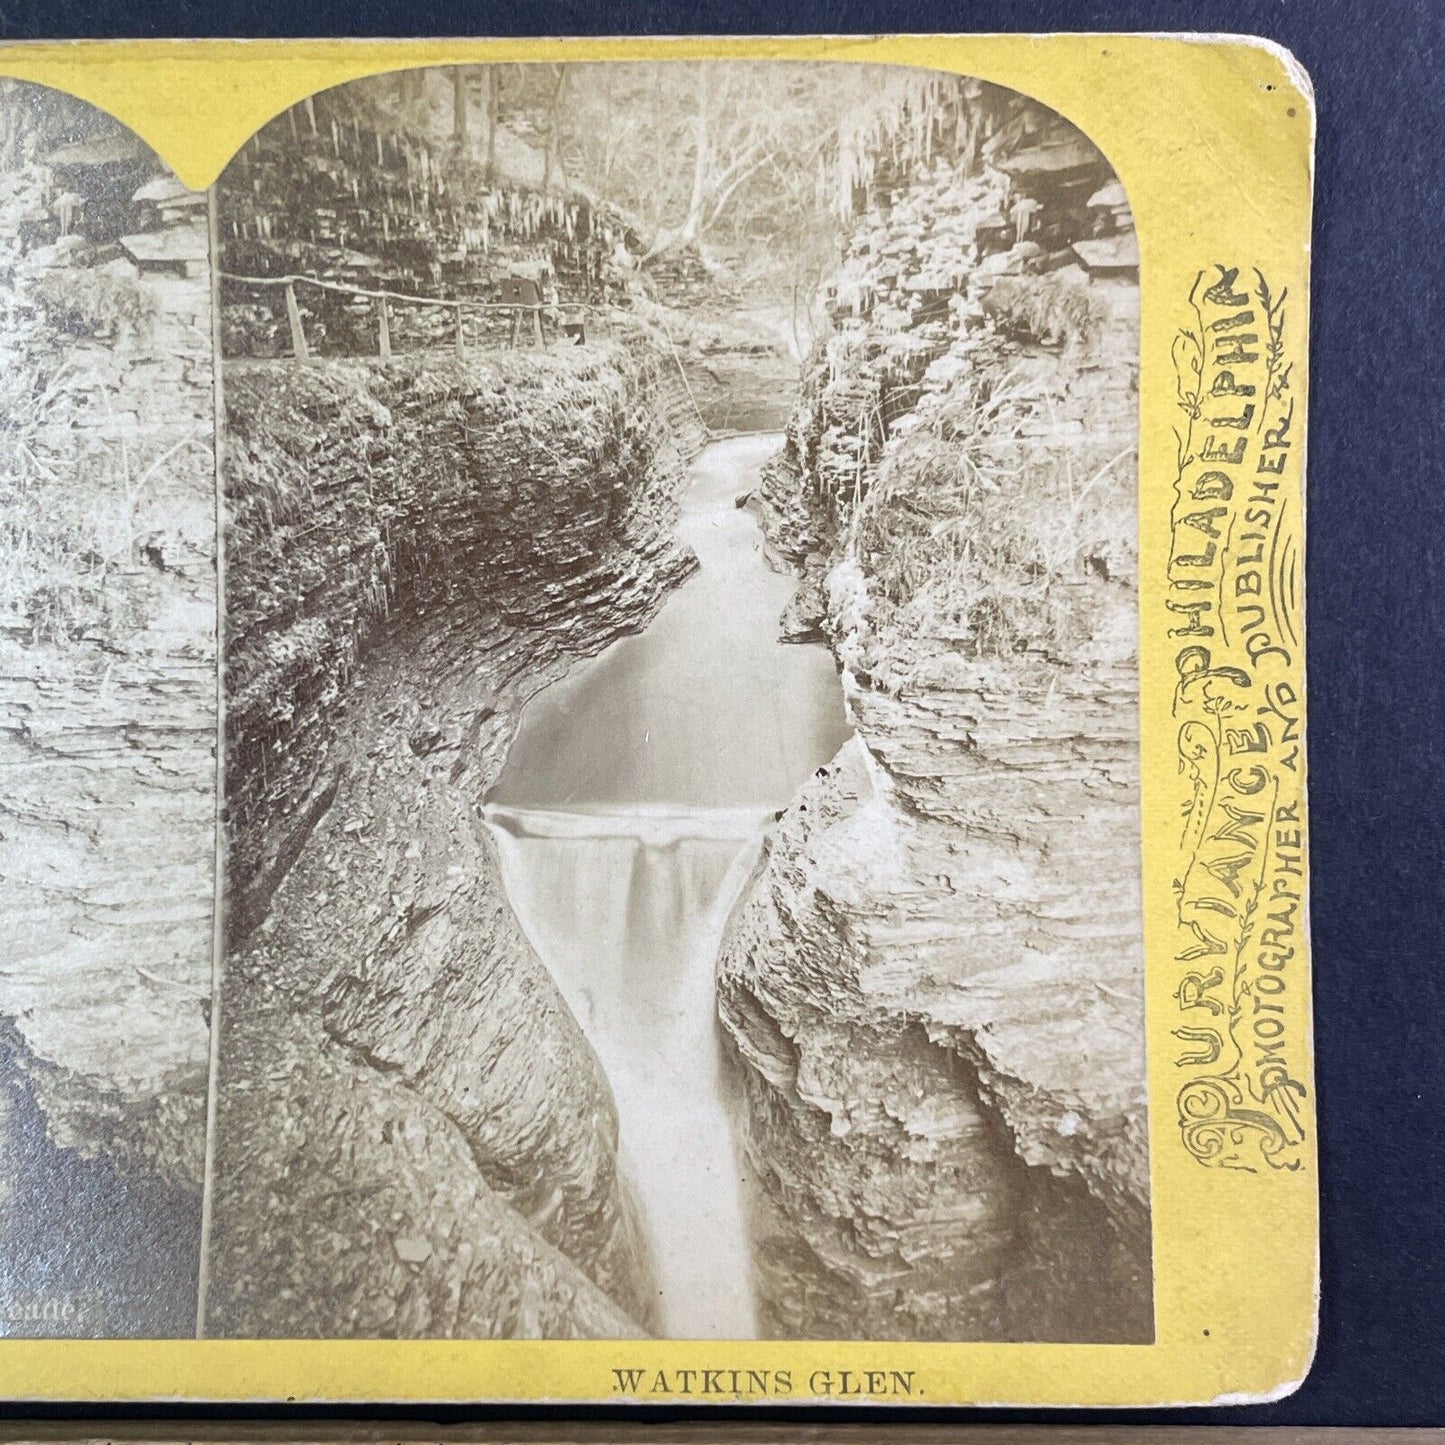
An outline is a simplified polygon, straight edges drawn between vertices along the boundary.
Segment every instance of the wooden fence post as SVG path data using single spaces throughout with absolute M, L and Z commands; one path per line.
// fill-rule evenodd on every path
M 383 363 L 389 362 L 392 357 L 392 351 L 389 320 L 389 308 L 388 299 L 383 295 L 378 300 L 379 355 Z
M 293 356 L 300 361 L 306 361 L 311 358 L 305 335 L 294 286 L 289 282 L 285 288 L 285 298 Z
M 456 308 L 456 350 L 458 360 L 465 360 L 466 354 L 463 307 L 459 304 Z

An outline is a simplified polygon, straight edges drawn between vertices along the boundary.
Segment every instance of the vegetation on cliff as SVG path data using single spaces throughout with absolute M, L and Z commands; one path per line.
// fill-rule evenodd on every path
M 645 350 L 612 346 L 487 359 L 412 358 L 391 366 L 239 368 L 228 391 L 231 582 L 227 791 L 232 911 L 222 1024 L 210 1329 L 217 1334 L 629 1335 L 651 1321 L 650 1265 L 616 1161 L 616 1111 L 596 1058 L 507 905 L 481 807 L 525 700 L 579 658 L 643 623 L 693 562 L 670 541 L 691 416 L 673 378 Z
M 988 169 L 940 156 L 862 217 L 832 291 L 837 332 L 814 354 L 785 446 L 758 496 L 774 548 L 809 580 L 783 633 L 827 636 L 841 665 L 857 737 L 783 817 L 750 900 L 738 913 L 720 965 L 720 1010 L 745 1068 L 748 1158 L 756 1171 L 764 1311 L 770 1333 L 831 1337 L 1147 1339 L 1151 1333 L 1139 899 L 1135 503 L 1137 287 L 1127 265 L 1108 275 L 1085 266 L 1074 241 L 1107 236 L 1111 255 L 1131 240 L 1102 158 L 1055 117 L 1024 107 L 1014 134 L 998 133 Z
M 73 1329 L 121 1335 L 187 1333 L 192 1329 L 202 1173 L 214 890 L 216 679 L 215 515 L 210 297 L 204 274 L 203 199 L 178 186 L 146 148 L 107 117 L 68 96 L 0 81 L 0 486 L 0 874 L 0 921 L 9 945 L 0 985 L 0 1142 L 11 1183 L 0 1217 L 0 1275 L 13 1303 L 32 1290 L 88 1302 Z M 134 253 L 160 236 L 180 259 L 160 275 L 141 267 Z M 147 198 L 157 186 L 172 202 L 163 212 Z

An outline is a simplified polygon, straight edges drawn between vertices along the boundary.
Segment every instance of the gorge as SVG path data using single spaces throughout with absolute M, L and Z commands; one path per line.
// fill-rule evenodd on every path
M 1153 1335 L 1139 909 L 1136 604 L 1137 254 L 1124 194 L 1096 149 L 1042 106 L 970 82 L 901 102 L 928 121 L 881 144 L 847 219 L 816 343 L 789 354 L 783 325 L 717 288 L 715 257 L 636 278 L 628 219 L 583 193 L 470 209 L 399 141 L 396 176 L 370 170 L 315 223 L 274 184 L 309 125 L 319 174 L 392 153 L 361 128 L 293 118 L 248 156 L 223 209 L 236 256 L 341 275 L 415 262 L 367 207 L 403 207 L 425 185 L 436 252 L 480 287 L 546 241 L 560 281 L 591 296 L 579 344 L 504 350 L 462 323 L 446 351 L 412 318 L 414 351 L 364 358 L 368 309 L 329 298 L 298 320 L 342 348 L 316 365 L 273 355 L 280 326 L 252 295 L 228 300 L 225 390 L 227 947 L 219 1032 L 204 1328 L 213 1335 L 1147 1340 Z
M 727 914 L 747 876 L 765 831 L 808 775 L 830 759 L 846 735 L 841 690 L 824 649 L 788 647 L 777 638 L 777 618 L 797 584 L 768 570 L 755 517 L 736 505 L 780 439 L 766 433 L 708 445 L 694 464 L 677 534 L 701 566 L 642 633 L 622 640 L 535 698 L 524 713 L 487 811 L 498 840 L 508 898 L 602 1061 L 620 1114 L 622 1157 L 632 1164 L 658 1268 L 663 1330 L 685 1338 L 754 1336 L 748 1229 L 743 1215 L 715 1015 L 714 966 Z

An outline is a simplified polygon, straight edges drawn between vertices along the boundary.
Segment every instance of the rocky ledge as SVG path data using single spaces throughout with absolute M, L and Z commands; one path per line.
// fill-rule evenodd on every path
M 1139 1341 L 1152 1338 L 1139 868 L 1135 508 L 1137 289 L 1129 276 L 1096 283 L 1074 266 L 1038 273 L 1039 247 L 1026 244 L 937 279 L 973 251 L 978 217 L 993 213 L 988 181 L 967 182 L 942 169 L 863 223 L 847 275 L 870 296 L 814 359 L 784 452 L 756 498 L 774 553 L 807 581 L 781 627 L 784 637 L 826 636 L 840 664 L 856 736 L 783 815 L 728 932 L 719 966 L 720 1015 L 741 1063 L 765 1333 L 781 1337 Z
M 207 1329 L 220 1335 L 637 1336 L 651 1323 L 652 1275 L 616 1157 L 616 1110 L 596 1058 L 510 911 L 481 809 L 525 701 L 579 658 L 643 624 L 694 563 L 669 540 L 691 434 L 666 376 L 622 348 L 594 347 L 544 357 L 329 369 L 324 377 L 293 367 L 253 369 L 227 388 L 232 442 L 227 482 L 238 527 L 232 615 L 246 619 L 227 649 L 232 715 L 232 931 L 222 1009 L 215 1208 Z M 307 488 L 316 505 L 279 524 L 261 503 L 292 486 Z M 257 476 L 289 437 L 285 474 Z M 301 596 L 304 610 L 285 616 L 271 600 Z M 309 588 L 271 568 L 314 576 Z
M 0 591 L 0 917 L 7 950 L 0 976 L 0 1091 L 22 1090 L 43 1117 L 48 1145 L 175 1192 L 180 1212 L 200 1217 L 214 920 L 216 735 L 215 459 L 209 285 L 206 276 L 142 273 L 120 257 L 99 268 L 75 264 L 86 249 L 78 236 L 18 255 L 22 216 L 56 188 L 38 172 L 0 210 L 0 251 L 11 282 L 14 315 L 0 336 L 0 442 L 7 478 L 6 580 Z M 189 197 L 190 221 L 168 234 L 204 254 L 203 197 Z M 39 1156 L 14 1163 L 14 1178 L 46 1174 Z M 52 1211 L 51 1228 L 74 1228 Z

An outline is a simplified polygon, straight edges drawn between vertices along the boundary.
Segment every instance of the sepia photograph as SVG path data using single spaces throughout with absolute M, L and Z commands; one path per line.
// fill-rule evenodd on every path
M 267 122 L 233 157 L 213 191 L 221 405 L 224 915 L 198 1295 L 201 1334 L 235 1338 L 670 1338 L 1150 1343 L 1154 1332 L 1143 1000 L 1138 625 L 1139 257 L 1129 196 L 1090 137 L 1022 93 L 957 74 L 836 61 L 475 64 L 394 71 L 313 95 Z
M 216 898 L 217 615 L 212 296 L 205 196 L 187 189 L 131 131 L 98 110 L 54 89 L 0 80 L 0 939 L 0 1336 L 141 1337 L 194 1335 L 197 1314 Z

